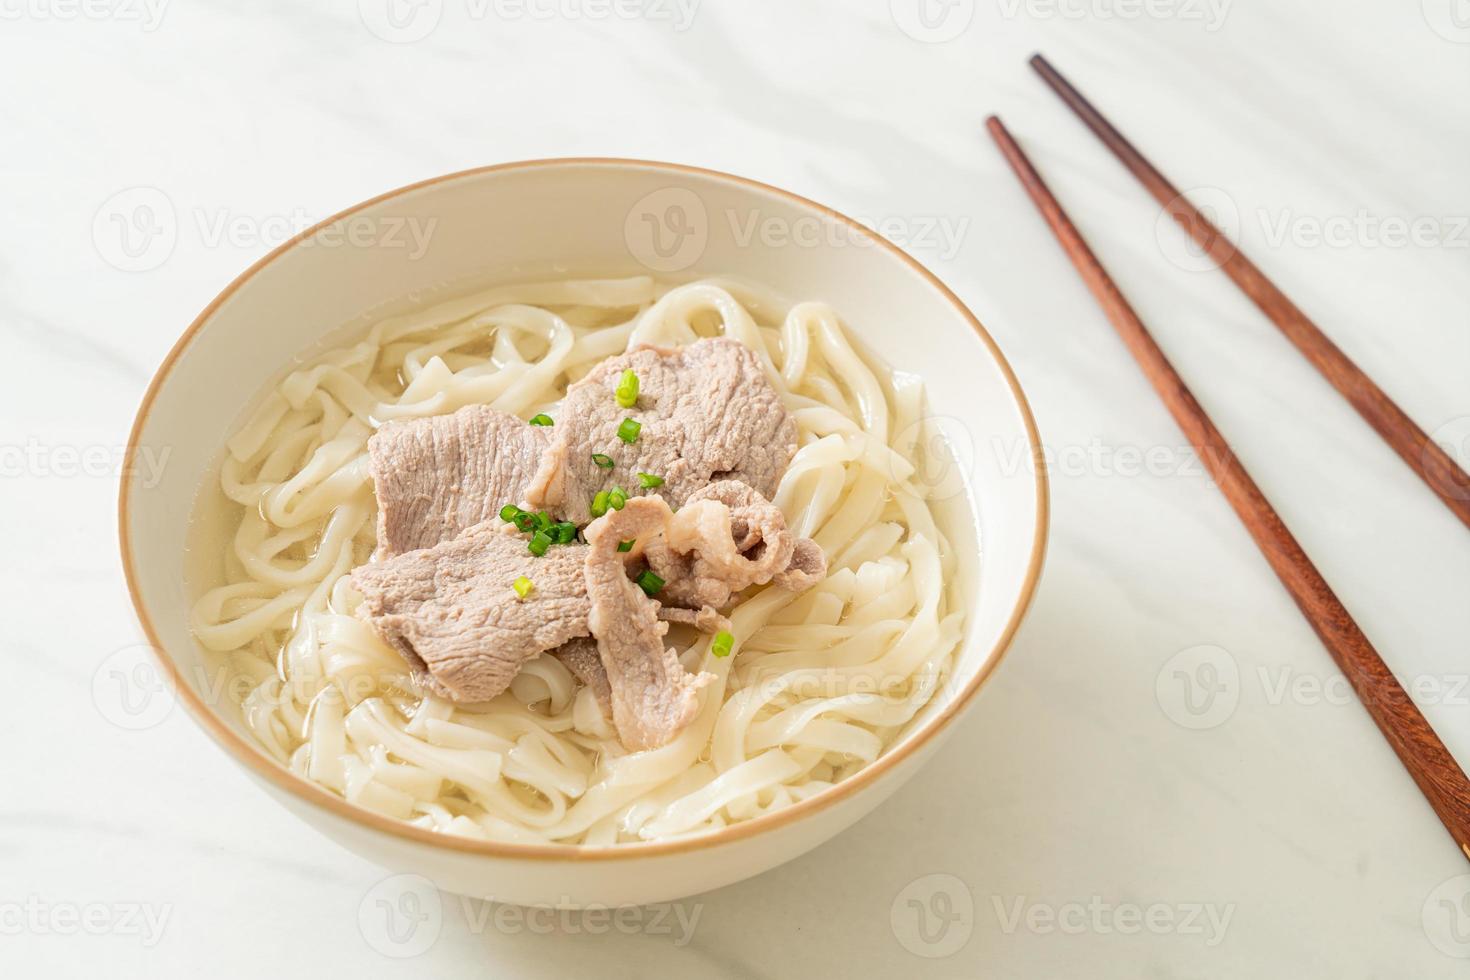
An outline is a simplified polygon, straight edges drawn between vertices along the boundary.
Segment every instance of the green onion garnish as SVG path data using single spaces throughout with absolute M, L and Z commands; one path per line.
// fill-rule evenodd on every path
M 605 469 L 612 469 L 614 466 L 614 460 L 606 454 L 596 453 L 591 456 L 592 461 L 599 467 Z
M 528 550 L 534 555 L 539 557 L 545 555 L 550 546 L 553 542 L 551 537 L 545 530 L 538 530 L 532 537 L 528 544 Z
M 554 420 L 548 415 L 541 412 L 529 419 L 529 424 L 539 426 L 554 426 Z
M 636 580 L 636 584 L 649 596 L 654 596 L 663 588 L 665 581 L 650 570 L 644 570 Z
M 499 515 L 502 521 L 510 522 L 515 520 L 516 516 L 521 513 L 521 509 L 515 505 L 511 504 L 507 504 L 500 510 Z
M 548 513 L 542 510 L 534 515 L 536 527 L 543 531 L 548 529 L 552 526 L 552 522 Z
M 625 418 L 619 426 L 617 430 L 617 436 L 624 442 L 630 444 L 634 443 L 638 437 L 642 424 L 631 418 Z
M 630 408 L 636 404 L 639 392 L 639 379 L 634 371 L 628 369 L 623 372 L 615 389 L 615 397 L 619 407 Z
M 548 532 L 552 537 L 555 544 L 569 544 L 575 540 L 577 531 L 576 524 L 569 522 L 560 522 L 552 525 Z
M 524 576 L 519 576 L 513 583 L 513 588 L 519 597 L 523 599 L 529 594 L 533 587 L 532 581 L 528 578 Z
M 714 656 L 722 658 L 728 656 L 731 652 L 733 647 L 734 639 L 733 635 L 727 631 L 720 631 L 715 636 L 711 644 L 711 651 Z
M 592 517 L 600 517 L 607 513 L 609 506 L 609 501 L 610 495 L 608 491 L 600 491 L 595 494 L 591 504 L 590 510 Z
M 522 532 L 528 532 L 536 529 L 536 518 L 534 514 L 519 509 L 512 519 L 517 529 Z
M 627 493 L 622 488 L 615 485 L 610 490 L 608 496 L 608 505 L 614 510 L 621 510 L 627 502 Z
M 630 552 L 635 542 L 635 539 L 627 539 L 629 540 L 620 541 L 616 550 L 621 553 L 625 553 Z
M 654 488 L 663 485 L 665 481 L 661 476 L 640 472 L 636 476 L 642 488 Z

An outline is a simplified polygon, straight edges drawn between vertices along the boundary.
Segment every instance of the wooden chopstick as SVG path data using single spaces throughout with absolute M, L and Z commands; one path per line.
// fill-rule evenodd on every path
M 1124 136 L 1039 53 L 1029 63 L 1062 100 L 1088 126 L 1222 270 L 1243 291 L 1465 525 L 1470 528 L 1470 477 L 1441 446 L 1436 443 L 1300 310 L 1296 305 L 1173 185 Z
M 1267 560 L 1322 641 L 1383 734 L 1466 857 L 1470 860 L 1470 781 L 1242 465 L 1018 145 L 997 117 L 991 116 L 985 125 L 1081 276 L 1179 426 L 1186 435 Z

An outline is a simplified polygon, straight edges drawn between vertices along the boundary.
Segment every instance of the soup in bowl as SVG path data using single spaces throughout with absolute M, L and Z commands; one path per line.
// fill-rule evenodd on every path
M 952 293 L 910 258 L 842 216 L 772 187 L 692 168 L 630 160 L 553 160 L 485 168 L 406 187 L 343 213 L 274 252 L 238 279 L 195 321 L 154 379 L 134 427 L 130 455 L 167 448 L 169 465 L 145 485 L 129 473 L 120 498 L 123 559 L 139 617 L 177 696 L 227 752 L 288 806 L 349 848 L 451 891 L 526 904 L 628 904 L 671 899 L 755 875 L 824 841 L 878 804 L 932 752 L 999 661 L 1032 596 L 1045 547 L 1046 499 L 1034 424 L 1014 377 L 991 339 Z

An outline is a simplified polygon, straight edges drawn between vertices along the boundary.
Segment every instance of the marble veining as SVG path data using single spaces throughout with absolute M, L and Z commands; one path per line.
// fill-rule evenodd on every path
M 1343 698 L 1330 662 L 1081 287 L 980 128 L 987 113 L 1002 113 L 1278 508 L 1462 762 L 1470 763 L 1470 552 L 1464 530 L 1221 275 L 1203 270 L 1151 201 L 1025 67 L 1043 49 L 1182 187 L 1233 221 L 1239 243 L 1431 433 L 1470 452 L 1470 203 L 1464 192 L 1470 39 L 1450 0 L 1284 4 L 1258 0 L 810 0 L 628 0 L 623 18 L 592 0 L 333 0 L 237 5 L 199 0 L 16 0 L 0 5 L 0 322 L 11 355 L 0 392 L 0 483 L 5 499 L 4 782 L 0 798 L 0 972 L 7 976 L 491 976 L 1214 977 L 1428 978 L 1462 976 L 1470 953 L 1470 871 L 1360 707 Z M 544 918 L 444 895 L 422 947 L 401 944 L 378 925 L 385 876 L 279 809 L 178 711 L 140 732 L 116 727 L 98 705 L 111 657 L 139 642 L 114 551 L 117 460 L 148 375 L 186 324 L 238 272 L 300 226 L 378 192 L 453 169 L 541 155 L 662 157 L 752 175 L 878 223 L 971 303 L 1011 359 L 1032 401 L 1052 460 L 1053 541 L 1042 590 L 1010 657 L 953 739 L 895 800 L 820 850 L 752 881 L 626 918 Z

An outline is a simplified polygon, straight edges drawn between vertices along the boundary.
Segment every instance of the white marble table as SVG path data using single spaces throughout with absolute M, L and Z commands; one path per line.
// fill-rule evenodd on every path
M 1470 764 L 1470 538 L 1222 276 L 1200 271 L 1149 200 L 1024 66 L 1041 48 L 1179 183 L 1236 216 L 1243 246 L 1424 426 L 1470 449 L 1470 202 L 1463 169 L 1470 154 L 1470 26 L 1451 0 L 1284 3 L 1262 0 L 928 0 L 802 2 L 426 2 L 391 13 L 381 0 L 230 4 L 200 0 L 3 0 L 0 4 L 0 316 L 7 353 L 0 419 L 4 501 L 3 788 L 0 792 L 0 975 L 41 976 L 756 976 L 1433 978 L 1465 975 L 1470 948 L 1470 870 L 1358 705 L 1349 704 L 1326 656 L 1074 277 L 979 127 L 987 112 L 1003 113 L 1278 507 L 1461 760 Z M 757 879 L 688 901 L 665 918 L 527 920 L 445 896 L 439 928 L 419 957 L 391 960 L 358 916 L 383 874 L 300 824 L 260 793 L 181 712 L 143 733 L 120 732 L 92 705 L 97 665 L 137 637 L 114 554 L 114 465 L 148 376 L 186 323 L 232 277 L 291 230 L 406 181 L 494 161 L 582 153 L 701 163 L 780 184 L 887 227 L 971 303 L 1018 368 L 1053 457 L 1054 529 L 1042 591 L 1010 657 L 954 740 L 894 802 L 817 852 Z M 172 248 L 141 249 L 114 224 L 119 192 L 158 190 L 171 214 Z

